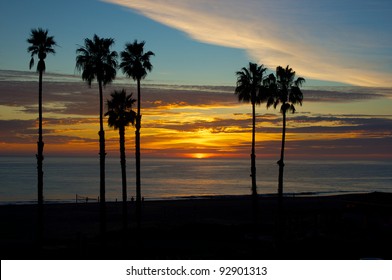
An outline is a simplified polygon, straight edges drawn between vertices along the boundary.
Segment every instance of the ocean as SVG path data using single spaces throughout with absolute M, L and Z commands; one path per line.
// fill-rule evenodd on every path
M 147 200 L 194 198 L 206 196 L 243 195 L 250 194 L 251 187 L 250 168 L 250 160 L 246 159 L 158 159 L 142 158 L 142 196 Z M 392 192 L 392 161 L 352 161 L 304 160 L 292 161 L 288 160 L 285 165 L 284 184 L 284 192 L 288 195 L 324 195 L 340 193 L 367 192 L 377 191 L 386 192 Z M 82 200 L 87 196 L 91 202 L 99 198 L 99 159 L 91 157 L 46 157 L 44 161 L 44 198 L 47 203 L 66 202 L 75 202 L 77 196 Z M 36 166 L 36 161 L 34 157 L 0 157 L 0 204 L 16 204 L 35 203 L 37 195 Z M 259 194 L 276 194 L 277 190 L 278 167 L 275 160 L 257 160 L 257 185 Z M 108 157 L 106 161 L 106 197 L 107 201 L 121 200 L 121 174 L 119 158 Z M 134 158 L 129 158 L 127 164 L 128 198 L 135 197 L 135 177 Z

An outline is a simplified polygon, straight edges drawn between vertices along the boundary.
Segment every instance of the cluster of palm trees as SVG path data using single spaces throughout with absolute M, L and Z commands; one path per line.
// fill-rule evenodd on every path
M 140 87 L 141 82 L 153 68 L 149 58 L 155 54 L 150 51 L 144 52 L 145 41 L 140 42 L 136 40 L 132 43 L 126 43 L 124 51 L 120 52 L 121 64 L 117 62 L 118 52 L 110 50 L 114 44 L 114 38 L 104 38 L 94 35 L 92 39 L 86 38 L 83 45 L 76 49 L 76 68 L 81 74 L 83 80 L 90 86 L 95 79 L 99 89 L 99 116 L 100 128 L 99 132 L 100 176 L 100 224 L 102 233 L 106 232 L 106 209 L 105 186 L 105 137 L 103 121 L 104 115 L 108 116 L 108 125 L 119 130 L 120 138 L 120 152 L 122 175 L 123 224 L 125 228 L 127 224 L 127 209 L 126 205 L 127 195 L 126 189 L 125 154 L 125 127 L 131 124 L 136 126 L 135 138 L 136 154 L 136 216 L 137 223 L 140 227 L 141 211 L 140 146 L 141 112 L 141 100 Z M 43 161 L 42 120 L 42 77 L 45 70 L 45 58 L 48 53 L 55 53 L 56 43 L 53 36 L 48 36 L 48 30 L 39 28 L 31 30 L 30 36 L 27 41 L 30 45 L 27 51 L 31 53 L 30 70 L 34 64 L 34 57 L 38 54 L 39 62 L 37 68 L 39 75 L 39 131 L 37 161 L 38 177 L 38 212 L 39 236 L 42 235 L 43 219 L 43 171 L 42 165 Z M 111 99 L 107 101 L 108 112 L 104 113 L 103 87 L 115 79 L 119 67 L 126 76 L 137 82 L 137 113 L 131 109 L 136 100 L 132 98 L 132 94 L 127 95 L 124 89 L 120 91 L 114 91 L 111 95 Z
M 86 38 L 83 45 L 76 49 L 76 68 L 81 74 L 82 78 L 90 86 L 95 79 L 98 83 L 99 93 L 99 116 L 100 128 L 99 132 L 100 176 L 100 224 L 102 233 L 106 232 L 105 166 L 105 137 L 103 121 L 104 116 L 108 116 L 108 125 L 119 131 L 122 184 L 123 218 L 123 227 L 127 228 L 127 201 L 125 139 L 125 128 L 132 123 L 135 127 L 136 187 L 136 217 L 137 225 L 140 226 L 141 218 L 141 198 L 140 155 L 141 103 L 141 97 L 140 92 L 141 82 L 153 68 L 149 58 L 155 54 L 150 51 L 144 52 L 145 41 L 140 42 L 136 40 L 132 43 L 127 43 L 124 50 L 120 53 L 121 63 L 117 62 L 118 52 L 110 50 L 114 44 L 114 38 L 104 38 L 94 35 L 92 39 Z M 237 72 L 237 85 L 235 89 L 235 93 L 240 101 L 252 104 L 252 135 L 251 164 L 252 196 L 256 206 L 257 199 L 255 142 L 256 130 L 256 106 L 266 102 L 267 108 L 271 106 L 276 108 L 280 105 L 280 110 L 283 116 L 282 144 L 280 158 L 278 162 L 279 168 L 279 175 L 278 196 L 281 203 L 283 192 L 284 153 L 286 128 L 286 112 L 295 112 L 295 105 L 302 105 L 303 95 L 300 88 L 306 80 L 300 77 L 296 79 L 294 70 L 288 66 L 284 68 L 280 66 L 276 68 L 276 74 L 264 75 L 267 69 L 262 65 L 250 62 L 248 67 L 243 68 Z M 27 41 L 30 45 L 27 51 L 31 53 L 30 70 L 34 64 L 34 58 L 37 54 L 39 61 L 37 67 L 39 74 L 39 129 L 37 161 L 38 179 L 39 231 L 42 231 L 43 223 L 43 153 L 44 143 L 42 139 L 42 77 L 45 70 L 45 59 L 48 53 L 54 54 L 56 43 L 53 36 L 48 36 L 48 30 L 39 28 L 31 30 L 30 36 Z M 118 67 L 128 77 L 132 78 L 137 84 L 137 99 L 133 99 L 132 94 L 127 95 L 125 90 L 111 92 L 111 99 L 107 101 L 108 112 L 104 113 L 103 87 L 115 80 Z M 132 111 L 132 107 L 137 101 L 137 112 Z
M 236 73 L 237 77 L 237 85 L 235 89 L 235 93 L 241 102 L 251 103 L 252 107 L 252 137 L 251 160 L 252 195 L 255 202 L 257 195 L 256 172 L 255 138 L 256 120 L 256 113 L 255 106 L 266 102 L 267 109 L 272 106 L 276 109 L 280 105 L 280 111 L 283 117 L 283 124 L 281 148 L 280 158 L 277 163 L 279 167 L 278 188 L 278 193 L 279 205 L 281 206 L 283 195 L 283 182 L 284 160 L 285 141 L 286 131 L 286 116 L 288 112 L 294 113 L 296 104 L 302 105 L 303 98 L 303 94 L 300 88 L 305 81 L 305 79 L 301 77 L 296 78 L 294 70 L 288 66 L 284 68 L 279 65 L 276 69 L 276 74 L 265 75 L 266 69 L 263 65 L 259 65 L 250 62 L 248 68 L 244 67 Z
M 137 113 L 132 112 L 132 106 L 135 101 L 131 95 L 126 95 L 125 90 L 112 93 L 112 99 L 107 102 L 109 110 L 106 115 L 109 115 L 109 125 L 119 129 L 123 186 L 123 208 L 124 226 L 126 226 L 126 189 L 124 132 L 127 125 L 135 123 L 136 129 L 135 135 L 136 157 L 136 213 L 137 223 L 140 227 L 141 213 L 141 190 L 140 167 L 140 140 L 141 118 L 141 100 L 140 89 L 141 79 L 142 81 L 153 68 L 149 58 L 155 54 L 152 51 L 144 52 L 145 41 L 139 42 L 136 40 L 132 43 L 126 43 L 125 50 L 120 53 L 121 59 L 120 68 L 126 76 L 130 77 L 137 82 Z M 96 79 L 99 86 L 100 110 L 100 129 L 99 133 L 100 151 L 100 197 L 101 231 L 105 233 L 106 219 L 105 178 L 105 141 L 103 125 L 103 92 L 102 87 L 111 82 L 115 79 L 118 65 L 117 61 L 118 53 L 110 50 L 114 43 L 113 38 L 101 38 L 94 34 L 93 39 L 86 38 L 83 46 L 76 50 L 77 55 L 76 60 L 76 69 L 82 73 L 82 79 L 87 81 L 90 86 L 91 82 Z

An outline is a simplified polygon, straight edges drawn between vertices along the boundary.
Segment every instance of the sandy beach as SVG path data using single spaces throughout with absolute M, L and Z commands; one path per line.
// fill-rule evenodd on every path
M 97 203 L 61 204 L 45 204 L 45 217 L 44 240 L 42 248 L 36 247 L 36 205 L 6 205 L 0 206 L 1 231 L 0 236 L 1 259 L 356 259 L 371 258 L 392 259 L 392 193 L 369 193 L 328 196 L 285 197 L 281 223 L 278 223 L 277 199 L 273 197 L 259 197 L 257 222 L 253 220 L 251 199 L 247 196 L 211 197 L 200 199 L 192 199 L 143 202 L 143 219 L 141 229 L 137 229 L 134 219 L 135 204 L 129 202 L 130 221 L 126 233 L 122 230 L 121 215 L 121 203 L 107 203 L 107 232 L 104 239 L 99 235 L 99 208 Z

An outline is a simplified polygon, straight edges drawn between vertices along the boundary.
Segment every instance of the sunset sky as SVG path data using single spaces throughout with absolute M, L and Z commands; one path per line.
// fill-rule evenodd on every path
M 28 68 L 30 56 L 27 52 L 27 39 L 32 28 L 47 28 L 58 44 L 55 55 L 49 55 L 46 60 L 47 72 L 44 76 L 44 138 L 46 155 L 96 155 L 98 151 L 98 89 L 95 83 L 90 89 L 75 71 L 75 51 L 86 37 L 91 38 L 95 34 L 116 39 L 114 50 L 121 51 L 126 43 L 137 39 L 146 41 L 146 49 L 156 54 L 151 60 L 154 68 L 142 85 L 142 155 L 146 157 L 210 157 L 214 158 L 249 157 L 251 132 L 251 105 L 239 103 L 234 95 L 236 79 L 235 73 L 251 61 L 264 64 L 272 73 L 278 65 L 289 65 L 307 81 L 303 89 L 305 101 L 296 114 L 288 116 L 287 158 L 330 158 L 365 159 L 392 158 L 392 19 L 392 1 L 384 1 L 312 1 L 308 0 L 252 1 L 219 0 L 215 1 L 130 1 L 69 0 L 65 1 L 13 1 L 3 0 L 0 4 L 0 34 L 3 39 L 0 46 L 0 155 L 34 155 L 36 151 L 38 74 Z M 278 110 L 268 109 L 263 105 L 257 108 L 257 159 L 278 158 L 281 138 L 281 116 Z M 122 75 L 119 70 L 117 80 L 105 89 L 106 98 L 115 89 L 125 88 L 129 92 L 135 92 L 135 83 Z M 108 157 L 118 154 L 118 132 L 106 127 Z M 132 154 L 134 143 L 134 128 L 126 130 L 128 154 Z

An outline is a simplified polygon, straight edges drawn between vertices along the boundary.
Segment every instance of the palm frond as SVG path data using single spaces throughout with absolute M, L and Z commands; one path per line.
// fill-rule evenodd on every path
M 57 46 L 53 36 L 48 36 L 48 31 L 41 28 L 32 29 L 30 33 L 30 37 L 26 40 L 30 45 L 27 50 L 31 55 L 31 59 L 29 65 L 30 70 L 34 65 L 34 56 L 37 55 L 39 60 L 37 67 L 37 71 L 45 71 L 45 63 L 44 61 L 48 53 L 55 54 L 54 46 Z
M 239 101 L 248 103 L 250 102 L 256 104 L 260 104 L 262 101 L 260 94 L 260 88 L 262 85 L 264 77 L 263 75 L 266 70 L 263 65 L 258 65 L 255 63 L 249 62 L 248 68 L 244 67 L 239 71 L 236 72 L 237 80 L 237 85 L 235 89 L 235 93 L 237 96 Z
M 289 102 L 291 102 L 293 104 L 298 104 L 302 105 L 303 98 L 303 94 L 301 90 L 298 86 L 292 86 L 290 91 L 289 98 Z
M 121 91 L 116 91 L 116 90 L 111 93 L 111 99 L 107 101 L 107 106 L 108 110 L 105 114 L 105 116 L 108 116 L 108 123 L 109 127 L 113 127 L 115 129 L 119 129 L 119 128 L 128 126 L 130 124 L 134 125 L 136 117 L 136 113 L 131 109 L 136 101 L 136 100 L 132 98 L 132 93 L 126 96 L 126 92 L 123 88 Z
M 85 38 L 84 42 L 84 46 L 79 46 L 76 51 L 76 63 L 75 68 L 79 73 L 82 72 L 82 79 L 86 81 L 90 85 L 96 79 L 103 83 L 103 85 L 110 83 L 115 79 L 117 71 L 116 71 L 118 64 L 117 59 L 118 55 L 116 51 L 111 51 L 110 49 L 114 43 L 114 39 L 110 38 L 100 38 L 98 35 L 94 34 L 93 39 Z
M 290 112 L 294 114 L 296 111 L 294 104 L 290 104 L 289 111 L 290 109 Z
M 298 104 L 302 105 L 303 95 L 302 91 L 300 90 L 300 86 L 305 82 L 304 78 L 300 77 L 295 80 L 295 71 L 287 65 L 285 68 L 278 66 L 276 69 L 276 80 L 274 81 L 272 77 L 269 80 L 269 87 L 272 92 L 273 98 L 274 100 L 273 105 L 275 109 L 281 103 L 281 112 L 285 113 L 288 111 L 294 113 L 296 110 L 294 105 Z M 271 106 L 272 102 L 267 102 L 267 107 Z
M 139 80 L 143 79 L 147 76 L 147 72 L 151 72 L 153 67 L 150 61 L 150 57 L 156 55 L 151 51 L 144 52 L 145 41 L 141 41 L 140 43 L 136 40 L 132 43 L 127 43 L 125 46 L 125 50 L 120 53 L 121 59 L 120 68 L 122 69 L 123 73 L 135 80 Z
M 295 86 L 300 87 L 305 83 L 305 79 L 301 77 L 298 77 L 300 78 L 296 78 L 298 79 L 294 82 Z
M 29 65 L 29 69 L 31 69 L 34 65 L 34 58 L 32 55 Z

